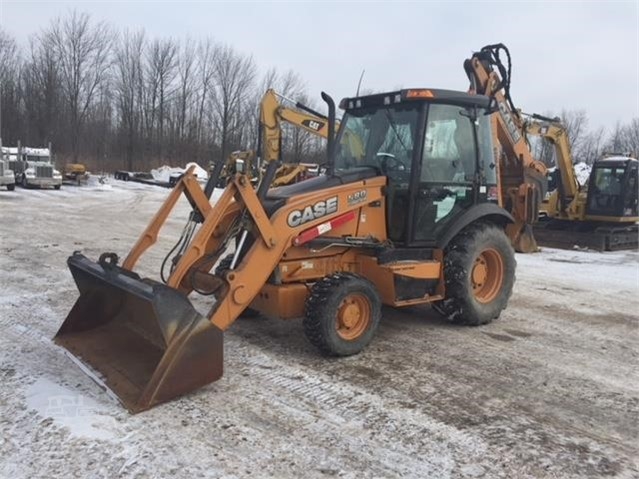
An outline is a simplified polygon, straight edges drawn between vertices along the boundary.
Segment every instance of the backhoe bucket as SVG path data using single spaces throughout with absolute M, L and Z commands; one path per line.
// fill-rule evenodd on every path
M 97 372 L 98 379 L 115 393 L 127 409 L 134 414 L 189 392 L 221 378 L 223 370 L 223 332 L 195 310 L 185 295 L 174 289 L 152 280 L 142 279 L 136 274 L 101 259 L 96 263 L 77 253 L 68 258 L 68 265 L 81 294 L 53 340 Z

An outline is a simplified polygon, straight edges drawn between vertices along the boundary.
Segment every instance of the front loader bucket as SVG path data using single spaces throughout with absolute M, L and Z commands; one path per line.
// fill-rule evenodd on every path
M 223 370 L 223 332 L 195 310 L 185 295 L 174 289 L 152 280 L 142 279 L 136 274 L 102 260 L 96 263 L 77 253 L 68 258 L 68 264 L 80 293 L 80 297 L 55 336 L 54 341 L 97 372 L 102 382 L 115 393 L 129 411 L 136 413 L 189 392 L 221 378 Z

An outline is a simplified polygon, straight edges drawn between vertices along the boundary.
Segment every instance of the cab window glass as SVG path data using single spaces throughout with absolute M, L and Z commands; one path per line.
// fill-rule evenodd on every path
M 420 180 L 425 182 L 462 183 L 471 182 L 475 171 L 475 162 L 476 154 L 471 122 L 468 117 L 460 114 L 466 110 L 457 106 L 433 104 L 429 109 L 425 137 Z

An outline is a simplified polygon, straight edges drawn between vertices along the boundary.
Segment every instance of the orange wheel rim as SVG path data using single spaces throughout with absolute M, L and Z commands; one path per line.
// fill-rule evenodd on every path
M 494 249 L 486 249 L 479 254 L 475 260 L 472 269 L 470 278 L 474 297 L 479 303 L 488 303 L 494 300 L 498 295 L 502 286 L 504 274 L 504 266 L 502 256 Z
M 349 341 L 359 338 L 367 329 L 371 321 L 371 306 L 366 296 L 362 294 L 350 294 L 343 299 L 337 311 L 336 326 L 337 334 L 343 339 Z

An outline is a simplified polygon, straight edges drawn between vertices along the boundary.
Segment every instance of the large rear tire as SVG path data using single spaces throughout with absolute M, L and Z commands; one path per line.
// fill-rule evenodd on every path
M 463 230 L 446 248 L 444 259 L 444 272 L 446 291 L 446 298 L 434 305 L 435 309 L 456 323 L 476 326 L 486 324 L 497 318 L 506 307 L 511 294 L 515 279 L 516 262 L 513 248 L 503 229 L 493 224 L 485 223 L 476 223 Z
M 319 280 L 312 288 L 311 293 L 305 304 L 305 316 L 303 321 L 304 331 L 309 341 L 323 353 L 327 355 L 340 356 L 347 356 L 356 354 L 363 350 L 371 341 L 379 325 L 381 317 L 381 300 L 373 284 L 365 278 L 349 273 L 336 273 Z

